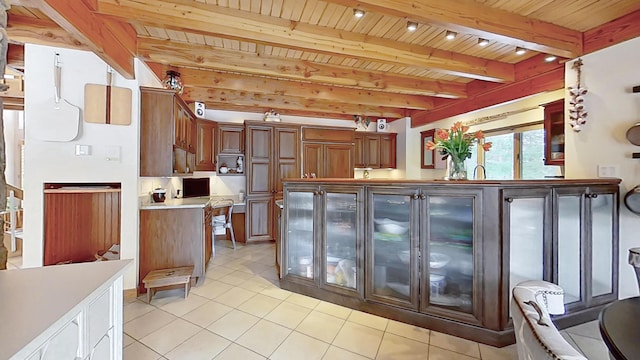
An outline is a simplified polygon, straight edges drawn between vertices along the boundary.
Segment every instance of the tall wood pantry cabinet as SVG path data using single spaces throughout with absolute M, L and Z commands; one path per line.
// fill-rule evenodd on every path
M 247 243 L 258 241 L 271 241 L 276 239 L 276 209 L 275 201 L 282 198 L 282 178 L 300 178 L 300 126 L 296 125 L 246 121 L 245 125 L 246 137 L 246 176 L 247 180 L 246 215 L 246 239 Z

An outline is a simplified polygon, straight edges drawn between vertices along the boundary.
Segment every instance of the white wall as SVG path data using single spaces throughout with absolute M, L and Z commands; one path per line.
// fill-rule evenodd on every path
M 617 165 L 619 169 L 619 176 L 622 180 L 621 187 L 619 272 L 620 276 L 619 289 L 621 298 L 637 295 L 638 289 L 632 267 L 627 262 L 628 248 L 640 246 L 640 217 L 627 210 L 623 203 L 624 193 L 640 183 L 640 160 L 631 158 L 631 153 L 640 151 L 640 147 L 633 145 L 627 141 L 625 135 L 628 128 L 640 120 L 640 94 L 631 93 L 631 87 L 640 85 L 640 70 L 637 59 L 640 55 L 640 37 L 582 57 L 583 62 L 582 73 L 582 84 L 590 90 L 585 99 L 585 107 L 589 114 L 582 131 L 576 134 L 567 125 L 565 139 L 566 162 L 565 171 L 568 178 L 590 178 L 597 177 L 597 165 Z M 570 67 L 570 61 L 566 65 L 566 86 L 575 85 L 576 73 Z
M 131 125 L 125 126 L 87 123 L 82 121 L 80 125 L 80 133 L 75 140 L 64 142 L 44 141 L 34 137 L 35 126 L 55 126 L 56 122 L 64 120 L 57 118 L 57 112 L 47 109 L 53 104 L 53 66 L 55 53 L 59 53 L 62 61 L 62 97 L 82 108 L 84 104 L 84 87 L 86 83 L 106 84 L 107 65 L 93 53 L 81 51 L 25 44 L 25 165 L 24 240 L 23 267 L 41 266 L 43 261 L 43 185 L 47 182 L 121 182 L 121 258 L 137 259 L 138 247 L 138 169 L 139 149 L 138 145 L 139 129 L 139 84 L 154 85 L 154 77 L 137 60 L 135 64 L 138 80 L 127 80 L 115 72 L 112 85 L 132 89 Z M 137 262 L 125 274 L 124 288 L 136 287 Z M 107 147 L 120 147 L 120 161 L 106 161 Z M 90 145 L 91 151 L 90 156 L 75 156 L 75 144 Z

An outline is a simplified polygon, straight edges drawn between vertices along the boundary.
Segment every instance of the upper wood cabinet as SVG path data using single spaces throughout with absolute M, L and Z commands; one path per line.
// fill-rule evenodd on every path
M 196 125 L 195 116 L 181 98 L 173 91 L 164 89 L 141 87 L 140 138 L 140 176 L 160 177 L 183 173 L 190 173 L 195 169 L 196 138 Z
M 384 133 L 356 132 L 354 141 L 355 145 L 355 168 L 396 168 L 396 143 L 397 133 Z
M 545 152 L 545 165 L 564 165 L 565 143 L 565 139 L 564 130 L 565 126 L 564 117 L 564 99 L 561 99 L 544 105 Z
M 215 148 L 214 139 L 216 139 L 216 123 L 212 121 L 200 119 L 197 119 L 196 124 L 196 159 L 195 170 L 200 171 L 216 171 L 215 158 Z
M 316 177 L 323 178 L 352 178 L 354 165 L 354 130 L 349 128 L 341 129 L 319 127 L 303 127 L 302 131 L 303 173 L 310 176 L 314 173 Z
M 217 146 L 218 154 L 244 154 L 245 139 L 244 138 L 244 124 L 226 123 L 218 123 L 218 133 Z

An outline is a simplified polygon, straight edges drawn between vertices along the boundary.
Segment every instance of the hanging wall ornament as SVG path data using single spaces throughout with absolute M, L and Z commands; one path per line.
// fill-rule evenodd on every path
M 569 103 L 569 123 L 574 131 L 578 132 L 582 130 L 582 126 L 586 123 L 586 118 L 588 114 L 585 108 L 584 100 L 588 90 L 584 87 L 581 86 L 581 67 L 583 63 L 581 59 L 575 60 L 570 67 L 577 72 L 576 82 L 576 86 L 569 86 L 568 88 L 570 96 Z

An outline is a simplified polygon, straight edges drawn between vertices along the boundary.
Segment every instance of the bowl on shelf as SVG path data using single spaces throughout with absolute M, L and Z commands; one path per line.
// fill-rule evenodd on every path
M 409 222 L 401 222 L 392 220 L 387 218 L 381 219 L 374 219 L 375 222 L 379 231 L 382 233 L 397 235 L 406 233 L 409 229 Z
M 402 262 L 402 263 L 407 264 L 409 264 L 410 260 L 410 250 L 403 250 L 405 251 L 400 251 L 398 252 L 398 256 Z
M 451 260 L 449 256 L 444 254 L 433 252 L 429 254 L 429 262 L 430 268 L 434 269 L 438 269 L 443 267 L 448 264 Z

